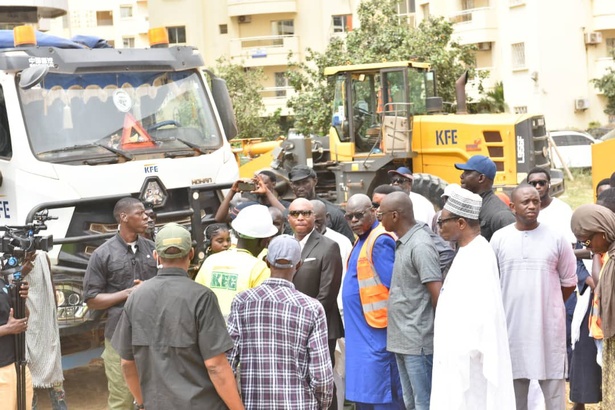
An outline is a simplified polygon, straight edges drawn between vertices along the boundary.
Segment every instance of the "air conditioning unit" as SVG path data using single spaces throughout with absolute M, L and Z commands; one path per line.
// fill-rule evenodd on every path
M 588 45 L 596 45 L 601 43 L 602 41 L 602 33 L 598 32 L 588 32 L 584 34 L 585 38 L 585 44 Z
M 251 21 L 251 16 L 249 15 L 243 15 L 238 17 L 238 22 L 241 24 L 250 23 Z
M 575 110 L 580 111 L 586 110 L 589 108 L 590 104 L 589 105 L 589 100 L 585 98 L 579 98 L 574 100 L 575 108 Z
M 477 44 L 477 46 L 479 51 L 490 51 L 492 48 L 492 43 L 490 42 L 481 42 Z

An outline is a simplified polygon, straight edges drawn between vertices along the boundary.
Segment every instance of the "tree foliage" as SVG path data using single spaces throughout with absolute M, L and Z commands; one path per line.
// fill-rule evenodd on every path
M 216 60 L 216 66 L 212 71 L 218 76 L 225 79 L 233 105 L 239 132 L 236 138 L 261 138 L 268 140 L 277 138 L 281 132 L 279 124 L 279 110 L 272 116 L 264 116 L 265 108 L 260 92 L 263 88 L 262 83 L 266 77 L 261 69 L 245 69 L 241 65 L 232 63 L 224 58 Z
M 436 72 L 438 93 L 445 101 L 454 102 L 455 90 L 454 85 L 457 78 L 468 68 L 473 74 L 474 60 L 474 46 L 460 44 L 453 39 L 453 25 L 442 18 L 430 18 L 421 22 L 417 28 L 410 27 L 404 17 L 400 17 L 397 10 L 398 0 L 363 0 L 357 11 L 360 27 L 348 33 L 345 40 L 333 37 L 326 50 L 322 53 L 309 49 L 304 63 L 294 62 L 291 55 L 288 74 L 289 82 L 299 93 L 288 103 L 295 113 L 295 129 L 304 134 L 326 134 L 330 121 L 330 105 L 333 98 L 333 79 L 325 79 L 323 73 L 325 67 L 330 66 L 391 61 L 403 61 L 411 59 L 423 62 L 429 62 Z
M 606 72 L 602 77 L 595 79 L 591 80 L 594 86 L 604 94 L 607 99 L 607 105 L 603 113 L 610 115 L 615 115 L 615 69 L 609 67 Z M 611 53 L 611 57 L 615 59 L 615 52 Z
M 468 111 L 471 113 L 501 113 L 506 111 L 506 105 L 504 95 L 504 91 L 503 82 L 500 81 L 496 83 L 494 88 L 490 91 L 486 92 L 482 98 L 473 104 L 468 104 Z

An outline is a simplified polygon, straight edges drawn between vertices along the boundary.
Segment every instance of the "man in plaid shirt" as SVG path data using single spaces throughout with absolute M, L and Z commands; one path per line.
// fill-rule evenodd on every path
M 241 392 L 246 409 L 286 409 L 290 407 L 305 410 L 320 410 L 329 408 L 333 395 L 333 373 L 329 355 L 326 319 L 324 309 L 318 301 L 296 290 L 292 282 L 292 277 L 301 263 L 301 249 L 297 240 L 288 235 L 280 235 L 269 244 L 267 260 L 272 276 L 257 287 L 238 294 L 233 301 L 228 322 L 228 331 L 235 345 L 227 354 L 233 370 L 241 365 Z

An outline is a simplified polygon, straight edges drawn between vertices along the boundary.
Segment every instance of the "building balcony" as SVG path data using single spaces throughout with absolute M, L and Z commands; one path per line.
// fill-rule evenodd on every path
M 592 30 L 598 31 L 605 30 L 610 30 L 615 29 L 615 2 L 612 0 L 593 0 L 593 4 L 592 11 L 593 19 Z
M 284 66 L 288 65 L 288 56 L 291 52 L 296 56 L 300 54 L 299 41 L 298 36 L 262 36 L 234 39 L 230 40 L 230 49 L 229 56 L 237 63 L 245 67 Z
M 227 0 L 228 8 L 228 13 L 229 17 L 254 15 L 263 14 L 288 13 L 297 13 L 297 0 Z
M 23 0 L 19 1 L 0 1 L 0 22 L 5 23 L 23 24 L 24 23 L 37 23 L 40 18 L 55 18 L 67 14 L 68 8 L 68 0 Z
M 271 115 L 279 109 L 281 116 L 285 116 L 292 115 L 292 110 L 287 107 L 287 102 L 291 97 L 295 95 L 295 91 L 293 87 L 266 87 L 260 91 L 266 110 L 266 115 Z
M 454 34 L 460 38 L 461 44 L 470 44 L 492 42 L 497 39 L 497 14 L 495 8 L 487 7 L 464 10 L 449 16 L 449 20 L 453 23 Z

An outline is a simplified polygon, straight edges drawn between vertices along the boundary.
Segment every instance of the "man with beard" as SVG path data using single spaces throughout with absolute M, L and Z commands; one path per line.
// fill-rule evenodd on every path
M 517 409 L 527 409 L 530 380 L 538 380 L 548 409 L 565 409 L 566 349 L 565 311 L 564 302 L 574 290 L 576 283 L 576 260 L 568 239 L 558 232 L 539 222 L 540 198 L 538 191 L 530 185 L 520 185 L 511 194 L 511 208 L 515 216 L 516 223 L 501 229 L 494 234 L 491 243 L 498 260 L 504 308 L 506 316 Z

